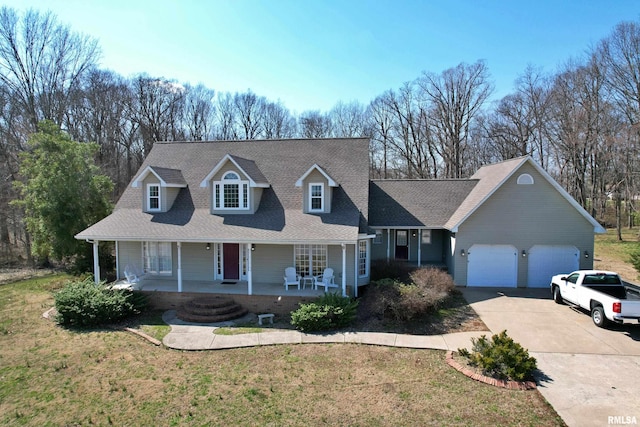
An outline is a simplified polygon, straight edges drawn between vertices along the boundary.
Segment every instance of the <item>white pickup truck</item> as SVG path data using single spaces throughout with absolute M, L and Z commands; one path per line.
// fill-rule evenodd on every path
M 623 323 L 627 321 L 633 321 L 640 322 L 640 288 L 628 284 L 624 284 L 617 273 L 607 271 L 587 270 L 580 270 L 572 273 L 553 276 L 550 285 L 551 290 L 554 301 L 559 304 L 566 302 L 589 311 L 594 324 L 599 327 L 604 327 L 608 322 Z

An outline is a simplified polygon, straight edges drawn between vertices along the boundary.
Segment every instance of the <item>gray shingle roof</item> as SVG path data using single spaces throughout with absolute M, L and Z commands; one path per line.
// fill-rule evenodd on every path
M 160 168 L 180 171 L 188 187 L 182 188 L 170 212 L 153 214 L 142 212 L 142 188 L 127 187 L 111 215 L 75 236 L 80 239 L 117 240 L 224 241 L 253 242 L 271 241 L 288 242 L 305 241 L 328 242 L 355 241 L 368 213 L 368 138 L 348 139 L 274 140 L 203 142 L 156 143 L 140 170 L 152 165 L 155 172 Z M 199 184 L 227 153 L 244 160 L 241 167 L 255 179 L 269 183 L 270 187 L 264 189 L 258 210 L 254 215 L 211 215 L 210 210 L 211 188 L 202 188 Z M 324 169 L 341 185 L 333 190 L 332 212 L 328 214 L 303 214 L 303 189 L 295 187 L 295 182 L 315 163 L 322 164 Z
M 156 166 L 151 166 L 151 169 L 164 181 L 168 184 L 181 185 L 187 185 L 187 184 L 180 170 L 167 168 Z
M 369 226 L 374 227 L 412 227 L 443 228 L 448 220 L 479 181 L 475 180 L 375 180 L 370 182 L 369 215 Z
M 255 161 L 232 155 L 229 155 L 238 165 L 249 177 L 250 179 L 259 184 L 268 184 L 267 180 L 256 164 Z

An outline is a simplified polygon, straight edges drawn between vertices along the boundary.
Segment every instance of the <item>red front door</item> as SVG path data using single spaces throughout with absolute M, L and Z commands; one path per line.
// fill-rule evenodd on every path
M 239 279 L 239 244 L 225 243 L 224 242 L 223 247 L 224 279 L 237 280 Z

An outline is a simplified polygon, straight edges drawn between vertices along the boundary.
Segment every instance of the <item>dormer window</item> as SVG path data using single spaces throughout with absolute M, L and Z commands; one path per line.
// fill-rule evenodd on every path
M 160 184 L 147 184 L 147 203 L 148 211 L 152 212 L 153 211 L 161 211 L 160 194 Z
M 309 183 L 309 202 L 310 212 L 320 212 L 324 211 L 324 183 Z
M 249 181 L 243 181 L 237 173 L 233 172 L 226 172 L 223 176 L 221 181 L 214 181 L 214 191 L 215 209 L 249 209 Z

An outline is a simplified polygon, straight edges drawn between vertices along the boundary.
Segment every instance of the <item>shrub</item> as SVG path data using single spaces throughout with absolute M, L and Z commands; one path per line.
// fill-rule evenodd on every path
M 417 268 L 405 261 L 380 259 L 382 260 L 375 260 L 371 262 L 371 280 L 376 281 L 384 279 L 393 279 L 401 281 L 408 281 L 409 274 Z
M 147 304 L 146 296 L 127 290 L 117 290 L 106 288 L 104 284 L 96 285 L 90 278 L 82 281 L 71 282 L 55 294 L 55 306 L 58 313 L 56 318 L 57 322 L 63 325 L 86 326 L 94 326 L 120 320 L 133 314 L 138 314 Z
M 300 304 L 300 308 L 291 313 L 291 324 L 301 331 L 309 332 L 338 329 L 349 325 L 355 318 L 358 301 L 347 297 L 343 297 L 336 293 L 329 293 L 308 304 Z
M 490 342 L 484 334 L 478 339 L 472 338 L 472 347 L 474 351 L 470 352 L 466 349 L 457 349 L 460 355 L 467 358 L 470 365 L 478 367 L 482 370 L 484 374 L 501 379 L 508 379 L 520 381 L 532 378 L 533 371 L 537 368 L 537 362 L 535 358 L 529 356 L 528 351 L 508 336 L 505 329 L 499 334 L 493 335 Z
M 444 271 L 432 268 L 420 268 L 410 273 L 409 277 L 410 283 L 406 284 L 397 280 L 385 279 L 373 282 L 371 287 L 373 303 L 372 310 L 382 317 L 388 315 L 397 320 L 411 320 L 435 310 L 450 294 L 455 286 L 451 277 Z

